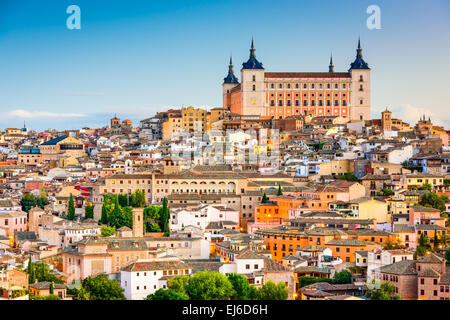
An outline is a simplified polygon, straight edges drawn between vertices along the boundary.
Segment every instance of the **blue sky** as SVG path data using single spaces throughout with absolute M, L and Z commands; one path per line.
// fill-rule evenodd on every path
M 28 127 L 37 130 L 104 126 L 116 112 L 121 119 L 128 118 L 135 122 L 171 107 L 194 106 L 222 106 L 221 83 L 226 74 L 229 56 L 231 52 L 238 78 L 242 62 L 248 58 L 250 41 L 254 37 L 257 57 L 264 65 L 267 71 L 326 71 L 331 51 L 336 71 L 346 71 L 354 58 L 358 36 L 361 36 L 364 57 L 372 69 L 372 115 L 377 117 L 382 109 L 389 107 L 396 116 L 413 122 L 424 112 L 438 123 L 450 127 L 450 58 L 450 2 L 446 0 L 421 0 L 370 1 L 358 0 L 326 1 L 252 0 L 207 1 L 69 0 L 0 0 L 0 128 L 22 125 L 25 120 Z M 81 30 L 69 30 L 66 26 L 66 8 L 74 3 L 81 8 Z M 381 8 L 381 30 L 370 30 L 366 27 L 367 7 L 374 4 Z

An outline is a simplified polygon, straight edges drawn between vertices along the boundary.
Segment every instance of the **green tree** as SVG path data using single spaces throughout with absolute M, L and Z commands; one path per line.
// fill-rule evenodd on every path
M 422 190 L 427 190 L 431 191 L 432 189 L 432 185 L 428 183 L 425 183 L 417 189 Z
M 262 199 L 261 203 L 264 204 L 264 203 L 268 203 L 268 199 L 266 193 L 264 193 Z
M 366 292 L 366 297 L 371 300 L 401 300 L 400 296 L 395 294 L 395 287 L 392 283 L 388 282 L 383 282 L 379 288 L 368 288 Z
M 88 203 L 85 207 L 85 219 L 93 219 L 94 217 L 94 206 L 90 203 Z
M 383 248 L 385 250 L 402 249 L 404 249 L 404 246 L 398 238 L 394 243 L 392 240 L 388 240 L 384 243 Z
M 343 270 L 343 271 L 335 273 L 333 278 L 332 282 L 338 284 L 350 284 L 351 282 L 352 275 L 351 274 L 348 270 Z
M 318 278 L 310 276 L 299 276 L 298 278 L 299 282 L 299 286 L 300 288 L 306 286 L 319 282 L 331 282 L 332 280 L 328 278 Z
M 145 197 L 145 193 L 141 190 L 137 189 L 132 196 L 132 200 L 131 205 L 132 207 L 136 207 L 140 208 L 145 207 L 146 203 Z
M 279 196 L 283 195 L 281 184 L 279 184 L 278 189 L 277 196 Z
M 125 300 L 124 291 L 116 281 L 109 279 L 105 274 L 101 274 L 94 277 L 88 277 L 83 280 L 77 298 L 80 300 Z
M 30 284 L 34 283 L 36 279 L 35 274 L 34 267 L 34 263 L 33 265 L 31 254 L 28 261 L 28 265 L 27 268 L 26 273 L 28 273 L 29 277 L 29 282 Z
M 75 208 L 74 201 L 72 193 L 71 192 L 69 200 L 68 207 L 67 219 L 70 220 L 75 220 Z
M 49 294 L 52 295 L 54 294 L 54 283 L 53 280 L 50 284 L 49 290 Z
M 171 278 L 168 279 L 167 283 L 168 289 L 173 291 L 175 292 L 186 299 L 190 299 L 186 288 L 189 280 L 189 276 L 185 275 L 181 275 L 179 276 L 175 276 Z
M 153 223 L 147 222 L 144 224 L 144 228 L 145 232 L 160 232 L 162 231 L 160 227 L 157 223 Z
M 436 229 L 434 233 L 433 244 L 433 250 L 436 252 L 440 251 L 439 250 L 439 246 L 440 242 L 437 234 L 437 230 Z
M 382 188 L 380 193 L 378 194 L 381 196 L 387 197 L 390 196 L 394 195 L 394 192 L 390 189 Z
M 430 192 L 423 195 L 421 201 L 418 203 L 423 206 L 430 207 L 440 210 L 443 213 L 446 209 L 445 205 L 448 201 L 448 197 L 444 195 L 445 196 L 439 196 L 435 193 L 434 192 Z
M 160 213 L 162 209 L 162 207 L 158 206 L 148 206 L 144 208 L 143 215 L 144 220 L 148 220 L 150 219 L 154 220 L 158 220 L 161 218 Z
M 423 233 L 422 232 L 418 240 L 418 243 L 420 247 L 425 247 L 429 248 L 430 247 L 429 243 L 429 239 L 428 236 Z
M 187 300 L 189 299 L 185 297 L 174 291 L 169 289 L 163 290 L 165 289 L 159 289 L 153 294 L 148 295 L 145 299 L 146 300 Z
M 169 221 L 170 217 L 170 210 L 168 207 L 168 201 L 166 197 L 164 197 L 163 202 L 163 204 L 160 215 L 161 219 L 161 228 L 164 232 L 164 235 L 167 236 L 169 235 L 170 231 Z
M 201 271 L 194 274 L 190 277 L 186 286 L 186 290 L 190 298 L 194 300 L 229 300 L 234 294 L 233 286 L 232 285 L 225 275 L 218 272 L 205 271 Z
M 102 208 L 101 216 L 100 221 L 100 223 L 104 224 L 108 224 L 109 221 L 108 216 L 107 208 L 105 204 L 106 203 L 103 203 Z
M 445 259 L 446 261 L 446 265 L 449 266 L 450 266 L 450 248 L 447 248 L 444 254 Z
M 115 235 L 116 231 L 116 229 L 115 227 L 103 226 L 102 226 L 100 230 L 101 231 L 101 235 L 105 237 L 109 237 Z
M 350 173 L 344 173 L 344 174 L 338 177 L 339 178 L 337 179 L 344 180 L 352 182 L 357 182 L 359 181 L 357 177 L 354 174 Z
M 29 274 L 29 284 L 33 283 L 37 280 L 39 282 L 46 281 L 61 284 L 65 283 L 62 279 L 57 277 L 46 263 L 41 262 L 37 262 L 33 263 L 29 260 L 27 268 L 24 271 Z
M 259 300 L 285 300 L 287 299 L 289 295 L 289 291 L 284 282 L 280 282 L 276 285 L 270 280 L 269 279 L 258 291 L 258 296 Z
M 119 205 L 123 207 L 128 206 L 130 201 L 129 200 L 129 195 L 127 194 L 120 194 L 118 195 L 117 196 Z
M 247 278 L 239 274 L 233 273 L 229 274 L 228 275 L 228 279 L 232 285 L 233 289 L 234 289 L 234 293 L 231 298 L 231 299 L 236 300 L 248 300 L 250 299 L 251 287 Z
M 41 192 L 40 197 L 36 199 L 36 204 L 42 209 L 44 209 L 45 206 L 49 204 L 49 201 L 44 191 L 45 190 L 41 190 Z

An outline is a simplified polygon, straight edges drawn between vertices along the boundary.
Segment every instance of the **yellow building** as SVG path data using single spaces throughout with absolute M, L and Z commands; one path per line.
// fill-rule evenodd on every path
M 62 168 L 65 167 L 71 166 L 75 166 L 79 165 L 79 162 L 75 157 L 71 156 L 64 156 L 66 157 L 61 157 L 58 162 L 58 167 Z
M 391 223 L 391 217 L 388 211 L 388 203 L 385 201 L 366 197 L 362 198 L 356 199 L 350 202 L 350 206 L 352 213 L 347 218 L 360 219 L 374 219 L 378 224 L 387 223 Z
M 208 133 L 210 129 L 211 130 L 213 124 L 218 121 L 222 120 L 226 111 L 226 109 L 224 108 L 214 108 L 209 112 L 207 114 L 207 121 L 206 130 Z
M 72 156 L 75 158 L 79 158 L 85 156 L 85 148 L 84 143 L 77 139 L 73 137 L 67 136 L 62 136 L 50 140 L 41 144 L 39 147 L 42 157 L 42 161 L 57 161 L 62 156 Z
M 162 140 L 165 141 L 171 140 L 174 135 L 177 134 L 181 133 L 182 129 L 182 119 L 181 114 L 178 109 L 177 111 L 167 113 L 167 118 L 162 124 Z
M 321 176 L 332 175 L 341 175 L 347 173 L 353 173 L 354 171 L 353 161 L 351 160 L 330 160 L 332 161 L 320 163 L 320 174 Z
M 182 108 L 181 112 L 182 116 L 182 129 L 191 133 L 196 132 L 205 132 L 207 125 L 207 113 L 204 109 L 196 108 L 191 106 L 186 108 Z
M 443 185 L 443 179 L 445 179 L 441 176 L 428 173 L 419 173 L 417 174 L 410 174 L 406 175 L 406 181 L 408 188 L 409 189 L 413 189 L 421 186 L 425 184 L 429 184 L 431 185 L 433 190 L 436 188 L 444 186 Z

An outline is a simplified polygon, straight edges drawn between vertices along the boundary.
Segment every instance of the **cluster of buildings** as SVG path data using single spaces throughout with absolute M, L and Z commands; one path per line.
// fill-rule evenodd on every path
M 252 41 L 249 60 L 243 63 L 239 80 L 235 74 L 232 60 L 222 86 L 223 106 L 210 108 L 196 107 L 170 108 L 140 122 L 136 127 L 130 120 L 121 120 L 115 115 L 105 127 L 63 131 L 49 130 L 40 132 L 6 127 L 0 134 L 0 280 L 1 296 L 6 299 L 24 299 L 27 295 L 14 292 L 48 293 L 49 283 L 28 284 L 27 274 L 23 271 L 29 258 L 49 264 L 54 272 L 65 279 L 66 284 L 54 288 L 63 299 L 68 299 L 65 288 L 79 285 L 81 279 L 99 274 L 106 274 L 121 285 L 127 299 L 141 299 L 161 288 L 167 288 L 167 280 L 176 275 L 189 275 L 202 270 L 243 274 L 253 286 L 261 286 L 269 280 L 287 283 L 290 299 L 360 299 L 366 293 L 368 280 L 393 283 L 397 294 L 404 299 L 449 299 L 450 273 L 443 256 L 448 228 L 445 210 L 418 205 L 426 194 L 450 195 L 450 164 L 449 131 L 424 116 L 410 124 L 398 119 L 387 109 L 377 118 L 371 119 L 370 68 L 363 58 L 361 43 L 358 44 L 356 57 L 347 72 L 335 72 L 332 58 L 327 72 L 267 72 L 258 58 Z M 121 227 L 114 236 L 102 237 L 100 219 L 105 194 L 129 195 L 139 190 L 145 194 L 146 205 L 160 205 L 166 197 L 170 211 L 170 236 L 154 232 L 144 232 L 143 208 L 133 208 L 133 228 Z M 352 272 L 351 283 L 343 285 L 322 282 L 301 288 L 300 277 L 330 278 L 344 270 Z M 419 257 L 415 254 L 421 236 L 443 239 L 438 249 Z M 42 206 L 33 205 L 26 213 L 21 200 L 26 195 L 45 196 L 49 202 Z M 68 201 L 74 199 L 76 220 L 67 220 Z M 87 205 L 94 207 L 94 217 L 86 219 L 84 213 Z M 392 243 L 402 248 L 391 249 Z

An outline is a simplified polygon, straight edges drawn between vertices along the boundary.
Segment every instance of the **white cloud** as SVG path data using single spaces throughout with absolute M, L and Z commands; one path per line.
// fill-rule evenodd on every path
M 63 118 L 80 117 L 84 117 L 85 115 L 84 114 L 74 113 L 60 113 L 41 111 L 29 111 L 21 109 L 17 109 L 11 111 L 6 115 L 13 118 L 29 118 L 27 119 L 34 118 Z
M 398 108 L 387 108 L 393 112 L 393 118 L 400 119 L 408 123 L 413 126 L 425 115 L 425 119 L 431 118 L 432 124 L 440 126 L 444 126 L 450 122 L 449 120 L 450 116 L 448 114 L 447 110 L 443 111 L 444 112 L 438 114 L 425 108 L 419 107 L 414 106 L 410 104 L 406 104 Z

